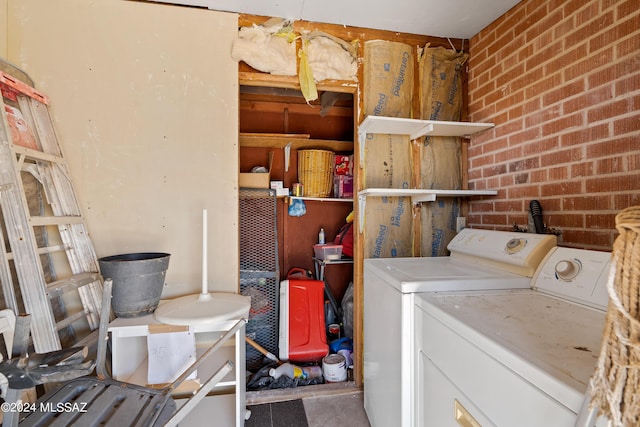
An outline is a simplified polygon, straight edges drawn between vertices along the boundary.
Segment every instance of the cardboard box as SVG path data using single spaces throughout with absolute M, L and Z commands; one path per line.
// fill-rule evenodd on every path
M 239 173 L 239 188 L 264 188 L 268 189 L 271 188 L 270 183 L 270 173 L 272 168 L 273 158 L 274 153 L 269 151 L 269 159 L 268 172 L 255 172 Z
M 335 166 L 334 171 L 335 175 L 349 175 L 349 176 L 353 175 L 353 155 L 335 155 Z
M 268 172 L 266 173 L 239 173 L 239 187 L 244 188 L 261 188 L 270 189 L 270 173 Z
M 353 198 L 353 176 L 341 175 L 334 175 L 334 198 Z

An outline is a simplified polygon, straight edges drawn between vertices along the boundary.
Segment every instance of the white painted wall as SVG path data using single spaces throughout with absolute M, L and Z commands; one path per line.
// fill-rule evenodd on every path
M 231 44 L 237 33 L 237 15 L 191 8 L 116 0 L 0 0 L 0 8 L 6 5 L 7 19 L 1 17 L 0 38 L 0 53 L 29 74 L 38 88 L 51 98 L 50 109 L 56 130 L 71 169 L 72 177 L 98 256 L 147 251 L 169 252 L 171 256 L 164 297 L 200 292 L 202 280 L 202 208 L 209 210 L 209 290 L 234 292 L 238 291 L 238 86 L 237 63 L 230 58 Z

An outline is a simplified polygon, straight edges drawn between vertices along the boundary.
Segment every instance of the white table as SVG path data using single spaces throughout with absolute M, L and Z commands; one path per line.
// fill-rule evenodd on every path
M 152 314 L 143 317 L 133 318 L 117 318 L 108 325 L 111 333 L 112 357 L 112 375 L 114 379 L 140 385 L 147 385 L 148 356 L 147 337 L 151 332 L 164 329 L 168 332 L 186 328 L 181 326 L 167 325 L 158 322 Z M 223 347 L 211 356 L 207 360 L 198 370 L 198 378 L 208 378 L 224 363 L 228 360 L 236 361 L 234 370 L 226 377 L 216 385 L 214 391 L 223 394 L 230 394 L 231 390 L 235 389 L 235 412 L 236 426 L 243 426 L 247 414 L 245 388 L 246 375 L 245 336 L 245 325 L 235 333 L 234 343 Z M 222 335 L 233 327 L 241 317 L 204 324 L 192 325 L 191 329 L 196 336 L 196 347 L 197 357 L 202 354 Z

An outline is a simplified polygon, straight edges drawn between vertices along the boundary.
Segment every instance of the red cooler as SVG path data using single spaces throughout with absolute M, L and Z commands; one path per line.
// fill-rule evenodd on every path
M 279 358 L 284 361 L 309 362 L 318 361 L 327 355 L 329 351 L 326 336 L 324 314 L 324 282 L 316 280 L 301 279 L 303 280 L 290 279 L 280 282 L 280 316 L 279 347 Z

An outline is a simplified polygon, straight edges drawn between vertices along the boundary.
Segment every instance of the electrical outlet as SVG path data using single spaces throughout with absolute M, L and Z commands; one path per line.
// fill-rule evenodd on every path
M 466 218 L 464 217 L 457 217 L 456 220 L 456 232 L 459 232 L 466 227 Z

